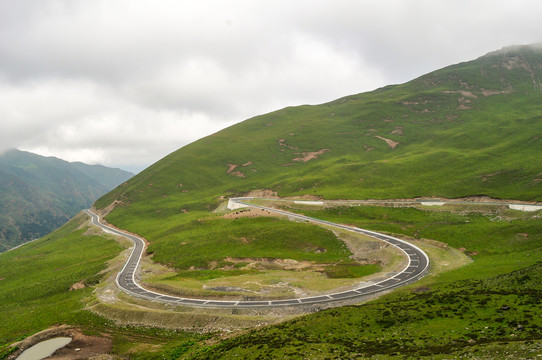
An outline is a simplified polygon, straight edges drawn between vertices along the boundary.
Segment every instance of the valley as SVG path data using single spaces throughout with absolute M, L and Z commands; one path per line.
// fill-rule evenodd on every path
M 0 154 L 0 253 L 26 242 L 42 237 L 65 223 L 82 209 L 88 207 L 99 197 L 130 178 L 134 174 L 118 169 L 113 169 L 98 165 L 89 165 L 78 162 L 71 163 L 52 157 L 46 157 L 15 149 L 11 149 Z

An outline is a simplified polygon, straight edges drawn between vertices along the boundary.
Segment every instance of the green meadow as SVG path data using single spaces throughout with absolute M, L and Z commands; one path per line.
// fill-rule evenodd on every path
M 228 219 L 219 214 L 200 214 L 197 219 L 185 223 L 183 218 L 177 219 L 174 227 L 160 234 L 159 238 L 149 245 L 147 252 L 154 262 L 168 267 L 144 266 L 147 275 L 143 278 L 144 283 L 157 290 L 179 295 L 216 297 L 233 296 L 237 298 L 274 298 L 295 297 L 294 290 L 307 291 L 328 290 L 355 283 L 356 279 L 376 273 L 382 269 L 378 262 L 367 264 L 352 259 L 352 253 L 343 241 L 330 230 L 313 225 L 269 217 Z M 132 230 L 148 239 L 153 235 L 145 231 L 147 224 L 139 222 Z M 238 289 L 233 291 L 228 288 Z
M 114 340 L 114 353 L 125 354 L 133 347 L 135 342 L 151 348 L 158 344 L 166 351 L 186 342 L 192 343 L 206 337 L 194 333 L 137 326 L 119 325 L 87 309 L 87 304 L 92 301 L 94 286 L 101 281 L 110 261 L 124 249 L 111 237 L 91 233 L 85 223 L 88 218 L 84 215 L 78 215 L 64 226 L 51 234 L 27 245 L 0 255 L 0 359 L 4 359 L 15 350 L 9 345 L 37 332 L 59 324 L 67 324 L 80 329 L 87 335 L 106 334 Z M 84 288 L 69 290 L 76 283 L 84 284 Z
M 332 232 L 313 225 L 298 223 L 291 223 L 286 220 L 278 220 L 274 218 L 242 218 L 236 220 L 216 219 L 205 221 L 203 226 L 199 224 L 192 228 L 188 226 L 182 227 L 164 240 L 153 244 L 148 249 L 149 253 L 154 254 L 153 260 L 184 270 L 194 267 L 200 269 L 208 269 L 211 261 L 217 261 L 224 264 L 227 257 L 238 258 L 259 258 L 263 257 L 326 262 L 346 261 L 351 254 L 344 244 L 336 238 Z M 181 246 L 183 257 L 178 257 L 176 253 Z
M 446 211 L 433 208 L 368 206 L 340 207 L 327 208 L 322 211 L 302 211 L 307 215 L 331 221 L 344 222 L 363 228 L 403 236 L 409 239 L 434 239 L 461 250 L 475 261 L 471 264 L 458 270 L 453 279 L 481 278 L 515 270 L 522 266 L 530 265 L 542 258 L 542 224 L 540 220 L 540 211 L 532 213 L 510 210 L 503 206 L 479 206 L 473 211 L 464 210 L 461 205 L 456 211 L 451 204 Z M 452 274 L 447 274 L 445 278 L 450 278 Z
M 84 220 L 84 216 L 79 216 L 54 233 L 23 247 L 0 255 L 0 317 L 0 343 L 6 343 L 58 323 L 77 323 L 81 321 L 82 300 L 92 292 L 92 288 L 100 279 L 99 273 L 106 268 L 107 262 L 120 252 L 121 248 L 114 240 L 106 239 L 101 236 L 84 235 L 86 228 L 78 229 Z M 83 283 L 87 288 L 70 291 L 70 287 L 77 283 Z
M 538 161 L 542 148 L 542 93 L 532 79 L 541 77 L 542 51 L 524 46 L 516 51 L 491 54 L 430 73 L 405 84 L 385 87 L 372 92 L 349 96 L 321 105 L 291 107 L 253 118 L 195 142 L 171 154 L 97 202 L 95 207 L 102 208 L 116 200 L 119 204 L 106 218 L 116 225 L 145 233 L 154 246 L 165 239 L 164 232 L 178 224 L 185 224 L 216 208 L 226 197 L 243 195 L 257 189 L 268 189 L 282 196 L 310 195 L 327 199 L 386 199 L 431 196 L 454 198 L 476 195 L 531 201 L 542 201 L 542 164 Z M 394 332 L 380 325 L 375 317 L 386 307 L 392 307 L 389 324 L 409 334 L 408 340 L 390 348 L 398 353 L 409 344 L 420 344 L 432 353 L 453 352 L 465 345 L 465 322 L 459 318 L 460 312 L 471 301 L 462 301 L 449 308 L 438 305 L 433 319 L 422 318 L 429 308 L 421 298 L 430 297 L 434 303 L 454 288 L 479 296 L 474 283 L 528 267 L 531 274 L 542 254 L 539 215 L 496 209 L 492 212 L 402 208 L 352 207 L 303 212 L 313 216 L 417 239 L 434 239 L 461 250 L 473 260 L 469 265 L 421 281 L 433 290 L 423 294 L 411 294 L 412 287 L 378 301 L 374 305 L 332 310 L 254 333 L 279 349 L 273 352 L 270 345 L 249 345 L 254 337 L 246 336 L 217 345 L 217 350 L 209 350 L 209 358 L 220 353 L 250 357 L 293 357 L 320 349 L 323 358 L 357 357 L 354 347 L 336 348 L 321 338 L 354 340 L 346 334 L 349 328 L 331 326 L 335 317 L 345 322 L 358 319 L 389 341 Z M 447 348 L 432 329 L 441 325 L 461 334 L 451 339 L 460 345 Z M 405 314 L 399 310 L 404 295 L 417 313 L 405 331 L 399 325 Z M 317 319 L 330 327 L 328 331 L 317 334 Z M 488 343 L 507 338 L 508 334 L 489 337 Z M 266 334 L 284 333 L 274 343 Z M 363 342 L 365 336 L 356 329 L 352 336 Z M 523 59 L 514 67 L 503 65 L 515 59 Z M 487 302 L 499 301 L 501 295 L 490 295 Z M 413 332 L 413 327 L 426 322 L 430 325 Z M 153 257 L 160 259 L 162 251 L 155 247 Z M 300 339 L 294 333 L 309 333 L 308 337 Z M 482 352 L 489 351 L 473 339 Z M 291 325 L 296 331 L 284 332 Z M 359 352 L 372 356 L 360 347 Z M 505 296 L 505 303 L 514 300 Z

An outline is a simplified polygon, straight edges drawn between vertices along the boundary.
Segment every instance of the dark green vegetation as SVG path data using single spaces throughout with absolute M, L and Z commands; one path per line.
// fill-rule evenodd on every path
M 97 165 L 88 165 L 81 163 L 70 163 L 56 158 L 39 156 L 31 153 L 15 150 L 10 150 L 0 155 L 0 252 L 27 241 L 38 238 L 50 232 L 63 224 L 83 208 L 88 208 L 97 198 L 134 175 L 119 169 L 113 169 Z
M 418 292 L 402 291 L 371 303 L 329 310 L 256 331 L 230 339 L 201 351 L 189 359 L 276 359 L 280 358 L 297 359 L 355 359 L 372 357 L 435 358 L 475 357 L 485 354 L 483 358 L 491 359 L 504 358 L 507 353 L 515 358 L 531 358 L 541 353 L 542 327 L 542 305 L 540 301 L 542 294 L 542 263 L 539 262 L 526 268 L 506 274 L 479 280 L 456 281 L 452 284 L 437 286 L 433 289 L 419 287 Z

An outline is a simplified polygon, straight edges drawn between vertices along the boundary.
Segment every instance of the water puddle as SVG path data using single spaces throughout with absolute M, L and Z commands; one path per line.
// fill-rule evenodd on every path
M 22 353 L 16 360 L 40 360 L 50 356 L 57 350 L 65 346 L 71 342 L 72 338 L 68 337 L 59 337 L 43 341 L 29 348 Z

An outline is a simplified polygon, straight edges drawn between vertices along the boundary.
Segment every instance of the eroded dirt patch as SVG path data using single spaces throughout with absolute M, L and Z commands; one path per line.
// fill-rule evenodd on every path
M 484 97 L 487 97 L 495 95 L 504 94 L 508 94 L 513 92 L 513 89 L 501 90 L 491 90 L 481 89 L 481 91 Z
M 270 198 L 278 198 L 277 192 L 274 191 L 269 189 L 262 189 L 264 190 L 258 189 L 260 190 L 252 190 L 244 196 L 251 197 Z
M 79 282 L 74 284 L 70 287 L 69 291 L 70 289 L 70 291 L 82 289 L 86 287 L 86 286 L 83 282 Z
M 285 143 L 286 139 L 281 139 L 277 140 L 277 141 L 279 145 L 280 146 L 294 150 L 298 150 L 298 148 L 291 146 Z
M 243 267 L 246 269 L 254 269 L 263 270 L 272 269 L 295 270 L 313 269 L 317 271 L 323 271 L 325 264 L 316 264 L 312 261 L 299 260 L 289 259 L 267 258 L 233 258 L 229 257 L 224 260 L 233 264 L 247 264 Z M 321 250 L 325 252 L 325 249 Z
M 246 177 L 245 174 L 240 171 L 234 171 L 229 174 L 240 178 L 244 178 Z
M 295 153 L 303 156 L 292 159 L 292 161 L 303 162 L 307 162 L 313 159 L 315 159 L 319 156 L 328 151 L 330 150 L 328 149 L 322 149 L 320 150 L 315 152 L 311 152 Z
M 108 215 L 115 207 L 119 206 L 123 206 L 124 204 L 123 202 L 117 199 L 117 200 L 114 201 L 106 207 L 102 209 L 97 209 L 93 208 L 93 211 L 102 218 Z
M 395 149 L 399 143 L 400 142 L 396 142 L 390 139 L 385 138 L 380 136 L 374 136 L 374 137 L 382 140 L 386 142 L 390 148 Z
M 224 218 L 229 219 L 235 219 L 247 217 L 252 218 L 264 216 L 268 217 L 269 216 L 278 216 L 278 215 L 269 211 L 261 209 L 248 208 L 248 209 L 239 210 L 234 212 L 223 215 Z
M 239 166 L 240 165 L 232 164 L 225 164 L 229 167 L 227 171 L 227 174 L 230 174 L 233 170 Z

